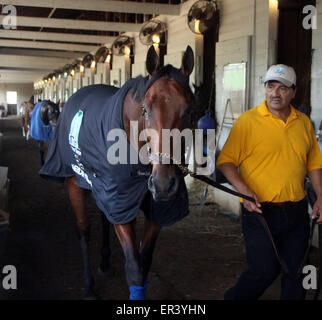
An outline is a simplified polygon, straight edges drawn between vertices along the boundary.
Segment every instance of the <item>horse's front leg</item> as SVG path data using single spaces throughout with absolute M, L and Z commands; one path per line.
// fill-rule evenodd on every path
M 69 198 L 73 209 L 75 214 L 77 227 L 77 233 L 79 238 L 82 254 L 84 270 L 84 274 L 85 296 L 88 298 L 96 297 L 94 290 L 94 279 L 92 275 L 90 267 L 89 252 L 90 228 L 88 220 L 86 214 L 85 210 L 86 206 L 86 191 L 78 186 L 76 183 L 76 177 L 67 178 Z
M 159 225 L 155 224 L 152 220 L 148 219 L 145 220 L 143 235 L 139 250 L 140 253 L 143 270 L 144 281 L 146 284 L 146 279 L 152 263 L 152 259 L 155 246 L 157 238 L 160 232 L 161 228 Z
M 114 225 L 115 230 L 123 250 L 125 257 L 125 271 L 127 283 L 129 287 L 130 293 L 130 300 L 145 300 L 144 274 L 142 266 L 141 257 L 138 249 L 135 232 L 135 219 L 131 222 L 126 224 L 118 225 Z

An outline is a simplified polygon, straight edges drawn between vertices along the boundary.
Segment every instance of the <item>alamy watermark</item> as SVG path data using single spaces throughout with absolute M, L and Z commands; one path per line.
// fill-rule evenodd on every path
M 317 288 L 317 269 L 315 266 L 311 265 L 306 265 L 305 267 L 304 265 L 302 272 L 303 274 L 307 274 L 303 279 L 302 284 L 304 289 L 308 290 L 311 289 L 316 290 Z
M 306 5 L 305 7 L 304 5 L 302 12 L 303 14 L 307 14 L 303 20 L 302 24 L 304 29 L 308 30 L 311 29 L 317 29 L 317 10 L 315 6 L 311 5 Z
M 1 14 L 5 15 L 2 20 L 1 23 L 4 29 L 8 30 L 13 29 L 17 29 L 17 10 L 15 6 L 11 5 L 4 5 Z
M 8 290 L 13 289 L 13 290 L 17 289 L 17 271 L 15 266 L 11 265 L 7 265 L 3 267 L 2 272 L 3 275 L 2 284 L 3 289 Z
M 147 128 L 138 133 L 138 121 L 130 121 L 130 143 L 131 147 L 128 155 L 128 142 L 126 132 L 122 129 L 113 129 L 109 131 L 106 138 L 108 142 L 113 142 L 107 150 L 107 161 L 111 164 L 138 164 L 139 160 L 143 164 L 155 163 L 168 164 L 173 163 L 187 166 L 192 155 L 196 164 L 197 164 L 196 173 L 200 175 L 210 175 L 214 172 L 215 166 L 215 149 L 216 141 L 214 129 L 209 129 L 205 132 L 201 129 L 185 129 L 181 131 L 178 129 L 162 129 L 160 133 L 152 128 Z M 140 142 L 148 142 L 140 148 L 138 147 Z

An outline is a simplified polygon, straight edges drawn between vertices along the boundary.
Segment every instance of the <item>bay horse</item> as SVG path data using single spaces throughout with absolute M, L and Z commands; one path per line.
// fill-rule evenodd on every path
M 38 141 L 39 151 L 40 157 L 40 161 L 41 167 L 44 163 L 45 147 L 45 141 L 49 141 L 52 137 L 53 129 L 56 125 L 60 113 L 59 108 L 59 101 L 57 104 L 49 100 L 43 100 L 35 105 L 30 122 L 30 136 L 34 139 Z
M 30 130 L 30 125 L 31 121 L 32 113 L 34 106 L 34 104 L 30 101 L 28 101 L 25 106 L 24 111 L 24 116 L 23 114 L 24 120 L 24 131 L 26 139 L 27 140 L 29 140 Z
M 163 155 L 157 150 L 162 150 L 162 129 L 175 129 L 183 130 L 186 126 L 187 115 L 194 105 L 194 96 L 189 85 L 189 78 L 194 66 L 194 57 L 192 49 L 188 46 L 183 56 L 180 70 L 170 65 L 159 68 L 159 57 L 152 45 L 147 52 L 146 63 L 147 77 L 139 76 L 126 82 L 120 89 L 105 85 L 91 85 L 78 90 L 66 103 L 57 122 L 57 126 L 50 143 L 45 164 L 39 172 L 42 177 L 59 182 L 67 181 L 69 199 L 75 214 L 78 234 L 82 251 L 84 267 L 85 293 L 86 297 L 95 297 L 93 277 L 91 273 L 88 251 L 90 228 L 85 211 L 85 199 L 86 189 L 91 191 L 102 214 L 103 232 L 103 246 L 101 252 L 102 258 L 99 269 L 102 274 L 110 273 L 109 225 L 113 224 L 125 257 L 125 274 L 130 293 L 130 300 L 145 300 L 148 273 L 152 262 L 152 257 L 156 241 L 162 226 L 168 226 L 184 218 L 189 212 L 188 196 L 183 174 L 173 161 L 168 164 L 162 163 Z M 146 129 L 153 129 L 159 134 L 147 136 L 135 145 L 133 144 L 131 126 L 133 122 L 137 124 L 137 136 Z M 134 225 L 140 208 L 145 212 L 144 228 L 141 240 L 138 244 Z M 138 151 L 148 144 L 150 163 L 134 162 L 138 157 Z M 116 145 L 124 141 L 121 135 L 113 140 L 110 136 L 114 129 L 124 131 L 126 151 L 117 150 Z M 110 150 L 116 150 L 114 155 L 119 156 L 119 161 L 113 162 L 109 156 Z

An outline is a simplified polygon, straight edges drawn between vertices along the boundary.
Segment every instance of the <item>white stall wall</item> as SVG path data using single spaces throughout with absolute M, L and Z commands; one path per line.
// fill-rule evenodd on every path
M 219 41 L 216 46 L 216 96 L 217 118 L 220 123 L 223 116 L 223 110 L 225 103 L 222 99 L 221 91 L 223 76 L 222 72 L 225 65 L 229 63 L 233 63 L 246 62 L 248 71 L 247 105 L 247 109 L 253 108 L 264 100 L 264 91 L 263 80 L 268 67 L 276 62 L 277 25 L 278 21 L 278 16 L 277 1 L 273 0 L 246 0 L 242 1 L 234 0 L 225 0 L 220 2 L 220 18 Z
M 110 84 L 119 87 L 123 86 L 126 81 L 131 77 L 130 57 L 124 55 L 122 56 L 113 56 L 113 59 L 112 68 L 110 72 Z
M 145 45 L 140 42 L 138 34 L 133 34 L 133 35 L 135 42 L 135 51 L 134 62 L 132 65 L 132 76 L 133 78 L 140 75 L 145 76 L 147 75 L 146 66 L 146 57 L 149 46 Z
M 278 2 L 275 0 L 254 0 L 256 12 L 253 35 L 253 41 L 251 57 L 252 61 L 251 76 L 251 90 L 250 95 L 249 108 L 253 108 L 262 102 L 265 98 L 265 93 L 263 80 L 270 65 L 276 63 L 277 32 L 278 20 Z
M 317 29 L 312 29 L 312 46 L 313 52 L 311 74 L 311 101 L 312 109 L 311 118 L 315 125 L 316 130 L 317 130 L 322 120 L 322 66 L 322 0 L 316 0 L 317 12 Z
M 216 114 L 218 123 L 221 124 L 223 117 L 226 101 L 223 101 L 223 72 L 225 65 L 235 63 L 246 63 L 247 68 L 246 79 L 246 105 L 245 110 L 253 108 L 262 102 L 265 98 L 265 94 L 263 81 L 268 67 L 276 62 L 276 49 L 277 35 L 278 13 L 278 4 L 276 0 L 222 0 L 220 3 L 220 18 L 219 41 L 216 45 Z M 239 199 L 228 195 L 215 189 L 215 198 L 218 203 L 223 206 L 226 210 L 239 214 L 240 210 Z M 219 145 L 223 145 L 230 131 L 224 128 L 221 132 L 221 140 Z

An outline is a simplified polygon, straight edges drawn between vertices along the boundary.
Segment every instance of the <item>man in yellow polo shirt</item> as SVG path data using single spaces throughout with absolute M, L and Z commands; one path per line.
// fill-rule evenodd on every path
M 237 284 L 225 292 L 225 300 L 257 300 L 277 277 L 282 269 L 270 238 L 258 216 L 264 217 L 280 256 L 286 264 L 287 271 L 283 273 L 281 287 L 281 299 L 292 300 L 305 299 L 305 291 L 302 285 L 303 274 L 300 268 L 307 248 L 309 235 L 309 224 L 308 205 L 305 199 L 304 180 L 308 174 L 317 195 L 317 200 L 313 209 L 313 218 L 321 213 L 318 223 L 322 223 L 322 156 L 309 118 L 294 108 L 290 103 L 296 93 L 296 75 L 293 68 L 285 65 L 274 65 L 268 71 L 265 78 L 265 92 L 266 100 L 260 105 L 242 114 L 234 125 L 217 161 L 217 166 L 223 173 L 236 190 L 255 199 L 255 203 L 244 200 L 242 207 L 243 220 L 242 225 L 249 268 L 241 276 Z

